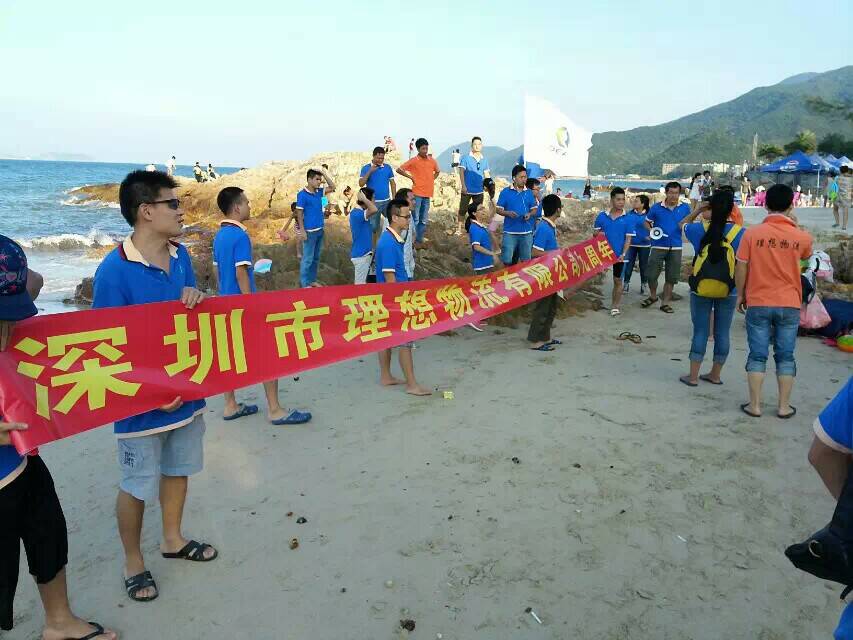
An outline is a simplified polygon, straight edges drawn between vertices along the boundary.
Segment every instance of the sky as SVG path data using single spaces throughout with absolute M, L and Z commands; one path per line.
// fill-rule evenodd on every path
M 265 160 L 304 158 L 323 151 L 368 150 L 391 134 L 401 146 L 412 137 L 428 137 L 435 153 L 477 134 L 488 144 L 512 148 L 522 143 L 524 92 L 548 98 L 579 124 L 597 133 L 665 122 L 737 97 L 757 86 L 768 86 L 799 72 L 831 70 L 853 63 L 853 45 L 849 39 L 826 37 L 827 12 L 814 12 L 800 1 L 687 3 L 677 1 L 523 2 L 466 0 L 422 2 L 347 1 L 135 2 L 0 0 L 0 55 L 4 75 L 0 88 L 0 155 L 31 156 L 52 152 L 83 153 L 98 160 L 163 163 L 174 153 L 181 165 L 200 161 L 222 166 L 251 166 Z M 833 3 L 832 22 L 853 25 L 853 2 Z

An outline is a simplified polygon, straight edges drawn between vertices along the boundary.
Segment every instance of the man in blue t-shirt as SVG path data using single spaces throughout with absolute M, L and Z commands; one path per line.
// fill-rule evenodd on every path
M 520 261 L 530 260 L 533 240 L 533 228 L 538 207 L 538 203 L 533 192 L 526 188 L 527 180 L 526 168 L 521 165 L 516 165 L 512 171 L 512 184 L 501 191 L 498 198 L 496 212 L 504 217 L 501 261 L 508 266 L 516 264 Z
M 124 576 L 127 595 L 134 601 L 150 601 L 158 596 L 157 584 L 146 568 L 141 548 L 141 535 L 145 503 L 160 499 L 163 524 L 160 550 L 164 557 L 210 562 L 219 555 L 214 547 L 184 538 L 181 527 L 189 477 L 203 469 L 204 400 L 185 401 L 179 396 L 160 408 L 115 422 L 121 477 L 116 509 L 119 533 L 125 553 Z M 120 184 L 119 199 L 122 216 L 133 229 L 131 235 L 105 258 L 97 269 L 94 280 L 93 309 L 178 300 L 188 309 L 193 309 L 206 298 L 197 288 L 191 260 L 185 247 L 170 240 L 183 234 L 183 214 L 173 178 L 161 172 L 133 171 Z
M 36 450 L 27 455 L 21 456 L 12 444 L 11 432 L 27 430 L 27 424 L 6 421 L 0 414 L 0 532 L 0 630 L 7 631 L 13 628 L 13 605 L 20 567 L 20 550 L 22 542 L 27 556 L 29 571 L 37 583 L 45 614 L 45 625 L 41 638 L 90 638 L 94 640 L 116 640 L 114 631 L 105 631 L 98 623 L 90 623 L 72 614 L 68 600 L 65 568 L 68 560 L 68 540 L 66 523 L 50 472 Z M 29 269 L 23 249 L 11 239 L 0 235 L 0 351 L 4 351 L 16 342 L 12 339 L 15 323 L 38 314 L 33 301 L 42 289 L 43 279 L 39 274 Z
M 666 274 L 660 311 L 670 314 L 674 312 L 670 304 L 673 299 L 673 289 L 680 279 L 682 248 L 682 228 L 684 221 L 691 213 L 689 204 L 679 204 L 682 188 L 680 182 L 672 181 L 665 185 L 665 200 L 652 206 L 647 216 L 646 225 L 650 232 L 651 248 L 647 269 L 647 276 L 649 287 L 649 297 L 642 302 L 642 308 L 648 308 L 657 302 L 658 280 L 662 270 Z
M 372 220 L 379 217 L 378 209 L 374 202 L 374 190 L 369 187 L 362 187 L 359 192 L 357 198 L 357 207 L 353 208 L 349 215 L 349 222 L 352 236 L 351 255 L 354 271 L 354 284 L 365 284 L 368 279 L 369 272 L 373 257 Z
M 853 454 L 853 375 L 845 385 L 824 409 L 813 424 L 814 436 L 808 456 L 809 461 L 821 478 L 832 497 L 838 501 L 850 470 L 850 461 Z M 843 612 L 834 636 L 835 640 L 853 640 L 853 603 L 848 605 Z
M 636 223 L 624 212 L 626 199 L 624 188 L 614 187 L 610 192 L 611 207 L 609 212 L 601 211 L 594 222 L 594 235 L 602 235 L 606 238 L 618 260 L 613 266 L 613 278 L 612 301 L 610 313 L 612 318 L 621 314 L 619 308 L 623 292 L 623 272 L 626 256 L 635 235 Z
M 471 141 L 471 147 L 469 153 L 462 157 L 457 168 L 460 180 L 460 202 L 458 210 L 458 225 L 456 235 L 463 235 L 468 208 L 471 203 L 482 204 L 484 197 L 484 179 L 490 178 L 490 170 L 488 161 L 482 153 L 483 143 L 479 136 L 474 136 Z
M 533 307 L 533 311 L 527 339 L 531 344 L 531 349 L 539 351 L 553 351 L 555 345 L 563 344 L 560 340 L 551 340 L 551 328 L 556 313 L 558 295 L 555 293 L 539 299 Z M 534 258 L 538 257 L 549 251 L 553 251 L 558 249 L 555 220 L 559 217 L 562 206 L 560 198 L 553 194 L 549 194 L 541 202 L 543 216 L 537 225 L 532 244 L 532 253 Z
M 335 185 L 333 180 L 323 167 L 319 170 L 311 169 L 307 171 L 307 186 L 297 194 L 296 206 L 295 210 L 298 224 L 298 233 L 303 242 L 303 252 L 300 264 L 300 283 L 302 287 L 315 286 L 321 286 L 317 282 L 317 276 L 324 235 L 325 218 L 323 200 L 327 194 L 334 192 Z M 326 187 L 321 187 L 325 180 Z
M 411 214 L 408 202 L 396 199 L 391 201 L 386 209 L 386 218 L 388 225 L 381 235 L 376 247 L 376 271 L 378 283 L 388 283 L 405 282 L 409 280 L 405 262 L 403 233 L 409 229 Z M 413 343 L 409 342 L 399 347 L 399 363 L 404 374 L 407 393 L 419 396 L 431 395 L 431 391 L 419 385 L 415 377 L 412 352 Z M 380 368 L 380 383 L 386 387 L 404 383 L 391 374 L 391 348 L 378 352 Z
M 373 149 L 371 162 L 365 165 L 361 169 L 358 183 L 360 187 L 370 187 L 374 192 L 374 199 L 379 215 L 371 218 L 371 227 L 374 234 L 379 231 L 381 217 L 385 215 L 385 210 L 392 198 L 396 197 L 396 182 L 394 178 L 394 170 L 392 166 L 385 163 L 385 151 L 383 147 L 378 146 Z
M 251 214 L 249 201 L 244 191 L 237 187 L 227 187 L 218 192 L 217 205 L 225 216 L 214 239 L 213 246 L 213 260 L 217 271 L 219 295 L 233 295 L 254 293 L 256 289 L 253 267 L 252 244 L 246 228 L 243 223 L 249 219 Z M 297 411 L 287 412 L 281 407 L 278 395 L 279 380 L 263 382 L 268 408 L 268 420 L 274 425 L 284 425 L 303 424 L 311 419 L 311 413 Z M 224 392 L 223 420 L 229 421 L 256 414 L 259 406 L 252 404 L 238 403 L 234 391 Z

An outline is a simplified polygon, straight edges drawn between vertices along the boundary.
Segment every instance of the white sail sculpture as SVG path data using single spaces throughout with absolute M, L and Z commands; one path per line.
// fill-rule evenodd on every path
M 536 163 L 543 169 L 549 169 L 559 176 L 568 176 L 585 177 L 588 173 L 588 158 L 592 134 L 575 123 L 550 102 L 536 96 L 525 96 L 524 153 L 524 158 L 527 163 Z

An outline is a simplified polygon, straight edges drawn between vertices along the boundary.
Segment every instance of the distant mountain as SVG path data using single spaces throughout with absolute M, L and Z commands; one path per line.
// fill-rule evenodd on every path
M 783 144 L 791 140 L 798 130 L 809 129 L 815 132 L 819 139 L 828 133 L 835 132 L 847 137 L 853 137 L 853 123 L 839 116 L 816 113 L 809 110 L 806 103 L 807 97 L 820 97 L 832 102 L 853 102 L 853 65 L 829 72 L 799 74 L 770 87 L 759 87 L 735 99 L 667 123 L 620 132 L 593 134 L 589 168 L 592 174 L 622 173 L 659 174 L 663 162 L 721 162 L 738 163 L 750 159 L 753 135 L 757 133 L 761 143 Z
M 452 162 L 452 152 L 458 148 L 463 156 L 470 152 L 470 141 L 466 141 L 452 146 L 441 153 L 436 159 L 441 171 L 450 171 Z M 485 157 L 489 160 L 490 166 L 494 166 L 495 159 L 500 157 L 507 153 L 507 150 L 498 146 L 484 146 L 482 151 Z M 495 169 L 492 169 L 493 174 Z

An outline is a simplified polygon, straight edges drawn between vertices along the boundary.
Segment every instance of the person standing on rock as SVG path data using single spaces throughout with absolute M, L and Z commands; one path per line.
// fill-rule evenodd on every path
M 458 223 L 456 235 L 463 235 L 465 222 L 467 218 L 468 205 L 472 203 L 482 204 L 484 197 L 484 191 L 483 182 L 485 178 L 490 178 L 490 169 L 487 159 L 483 156 L 482 149 L 483 145 L 482 140 L 478 135 L 472 138 L 470 152 L 461 159 L 457 169 L 460 177 L 460 202 L 458 210 Z
M 419 247 L 424 243 L 431 200 L 434 194 L 435 181 L 440 174 L 437 162 L 428 154 L 429 144 L 425 138 L 419 138 L 416 143 L 418 155 L 406 162 L 397 169 L 397 173 L 411 180 L 413 184 L 412 189 L 415 200 L 412 212 L 416 233 L 415 241 Z
M 300 283 L 302 287 L 315 286 L 320 286 L 317 280 L 317 275 L 323 242 L 325 218 L 324 214 L 323 201 L 327 194 L 334 192 L 335 188 L 334 181 L 323 167 L 319 170 L 311 169 L 307 170 L 307 186 L 297 195 L 296 208 L 297 221 L 299 226 L 299 234 L 303 241 L 303 251 L 300 266 Z M 325 179 L 326 187 L 321 186 Z
M 454 168 L 458 167 L 460 165 L 461 155 L 460 150 L 457 148 L 452 152 L 451 157 L 451 167 Z
M 210 180 L 213 180 L 218 179 L 219 175 L 216 172 L 212 164 L 213 163 L 209 163 L 207 167 L 207 173 L 209 177 Z
M 364 186 L 358 193 L 357 207 L 353 208 L 349 216 L 349 221 L 352 239 L 351 248 L 351 259 L 354 270 L 354 284 L 366 284 L 374 256 L 373 249 L 373 237 L 370 218 L 379 214 L 373 201 L 374 195 L 373 189 Z
M 380 215 L 371 218 L 371 225 L 374 235 L 380 230 L 380 220 L 384 215 L 385 210 L 392 198 L 396 196 L 397 187 L 394 178 L 393 166 L 385 164 L 385 148 L 377 146 L 373 149 L 371 162 L 361 167 L 359 182 L 359 188 L 369 186 L 374 192 L 375 203 Z
M 197 183 L 203 182 L 203 171 L 201 167 L 199 162 L 197 161 L 193 167 L 193 173 Z
M 409 143 L 408 150 L 408 159 L 411 159 L 414 153 L 415 146 L 415 140 L 416 139 L 412 138 Z
M 243 223 L 249 219 L 251 214 L 249 201 L 244 191 L 237 187 L 226 187 L 220 191 L 217 197 L 217 205 L 224 216 L 213 242 L 213 262 L 217 272 L 219 296 L 255 293 L 256 289 L 253 268 L 252 243 L 246 228 Z M 309 421 L 312 416 L 307 412 L 293 411 L 288 413 L 281 407 L 278 396 L 279 380 L 263 382 L 268 408 L 267 419 L 274 425 L 287 425 L 302 424 Z M 258 405 L 237 403 L 235 393 L 230 391 L 224 393 L 223 420 L 230 421 L 256 414 L 258 410 Z
M 167 175 L 174 176 L 175 171 L 176 167 L 176 158 L 173 154 L 168 161 L 166 167 L 167 165 Z
M 525 167 L 517 164 L 512 171 L 512 184 L 502 190 L 498 197 L 496 209 L 497 213 L 504 216 L 501 261 L 508 266 L 530 259 L 533 241 L 533 223 L 538 207 L 538 203 L 532 191 L 526 188 L 527 174 Z M 482 195 L 478 204 L 482 202 Z

